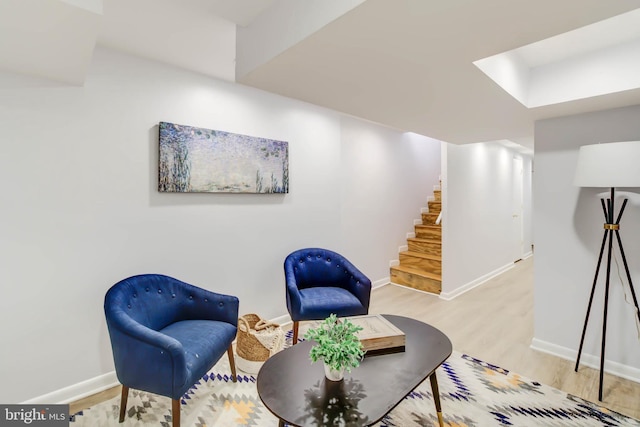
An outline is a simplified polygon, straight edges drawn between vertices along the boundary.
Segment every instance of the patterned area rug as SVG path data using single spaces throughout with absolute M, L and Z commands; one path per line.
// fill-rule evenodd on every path
M 524 426 L 575 427 L 615 426 L 640 427 L 640 422 L 568 394 L 468 356 L 455 352 L 437 371 L 445 425 L 451 427 Z M 213 369 L 185 395 L 182 401 L 181 425 L 199 427 L 256 426 L 278 426 L 277 420 L 262 404 L 257 394 L 255 376 L 238 372 L 238 383 L 232 383 L 227 357 L 223 357 Z M 119 408 L 119 397 L 78 413 L 71 418 L 71 426 L 171 426 L 171 402 L 169 398 L 135 390 L 130 390 L 127 414 L 124 424 L 118 424 Z M 385 427 L 438 426 L 429 380 L 419 386 L 376 426 Z

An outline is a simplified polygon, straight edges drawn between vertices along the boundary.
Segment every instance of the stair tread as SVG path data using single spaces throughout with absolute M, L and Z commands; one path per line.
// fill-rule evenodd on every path
M 415 226 L 416 228 L 429 229 L 441 229 L 441 224 L 416 224 Z
M 424 238 L 410 237 L 412 238 L 407 238 L 407 241 L 411 241 L 429 243 L 434 243 L 441 244 L 441 240 L 437 239 L 428 239 Z
M 405 255 L 427 259 L 438 261 L 441 261 L 441 257 L 440 255 L 436 255 L 419 252 L 411 251 L 404 251 L 399 254 Z
M 400 265 L 391 267 L 391 269 L 413 274 L 434 280 L 441 281 L 441 275 L 436 274 L 429 272 L 423 270 L 418 268 Z

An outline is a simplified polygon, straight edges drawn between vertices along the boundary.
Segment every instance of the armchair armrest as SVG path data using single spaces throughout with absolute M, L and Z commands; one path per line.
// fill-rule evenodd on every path
M 120 310 L 114 310 L 107 318 L 107 323 L 110 333 L 115 366 L 118 377 L 120 382 L 132 387 L 168 396 L 174 395 L 174 390 L 181 388 L 187 380 L 188 374 L 183 346 L 180 342 L 173 338 L 145 326 L 137 322 Z
M 286 289 L 286 298 L 289 311 L 292 316 L 297 313 L 300 313 L 301 309 L 301 297 L 299 289 L 297 284 L 297 280 L 294 271 L 291 269 L 286 269 L 285 279 Z M 291 320 L 297 320 L 296 318 Z
M 372 284 L 370 279 L 366 276 L 352 264 L 345 259 L 343 262 L 345 267 L 351 276 L 347 284 L 347 289 L 358 298 L 363 306 L 368 310 L 370 302 L 370 296 Z

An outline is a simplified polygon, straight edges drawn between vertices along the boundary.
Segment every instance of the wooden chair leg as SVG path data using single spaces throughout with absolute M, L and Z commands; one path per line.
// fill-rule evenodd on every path
M 433 396 L 437 414 L 439 425 L 440 427 L 444 427 L 440 397 L 437 379 L 435 371 L 430 375 L 430 379 L 432 390 Z
M 237 377 L 235 363 L 233 352 L 233 344 L 230 344 L 227 351 L 230 365 L 230 367 L 232 374 L 232 378 L 233 382 L 237 382 Z
M 293 324 L 293 329 L 292 346 L 296 344 L 297 344 L 298 338 L 299 321 L 294 321 Z
M 180 427 L 180 399 L 172 399 L 172 427 Z
M 125 416 L 128 397 L 129 387 L 123 385 L 122 387 L 121 396 L 120 408 L 119 421 L 121 424 L 124 420 Z

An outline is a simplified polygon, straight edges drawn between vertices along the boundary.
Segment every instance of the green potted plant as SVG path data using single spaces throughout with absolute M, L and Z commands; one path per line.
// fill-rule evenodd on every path
M 310 352 L 310 358 L 312 362 L 316 362 L 321 359 L 324 362 L 325 374 L 328 379 L 332 381 L 341 381 L 344 377 L 344 369 L 351 373 L 351 368 L 358 367 L 365 353 L 357 334 L 363 328 L 354 324 L 347 319 L 338 319 L 336 315 L 332 314 L 316 327 L 308 330 L 303 337 L 307 340 L 312 340 L 316 343 L 312 348 Z

